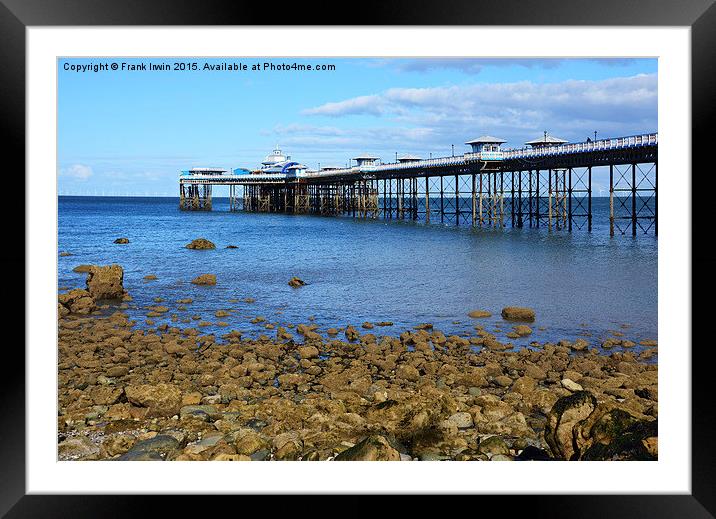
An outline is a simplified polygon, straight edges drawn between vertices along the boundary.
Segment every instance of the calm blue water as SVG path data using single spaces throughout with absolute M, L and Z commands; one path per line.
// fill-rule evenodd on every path
M 500 308 L 511 304 L 536 308 L 535 334 L 514 343 L 575 338 L 586 331 L 595 337 L 605 337 L 610 330 L 621 330 L 628 339 L 657 338 L 657 239 L 652 235 L 608 237 L 608 199 L 594 199 L 594 231 L 556 232 L 525 228 L 496 230 L 414 222 L 270 214 L 228 213 L 228 200 L 214 199 L 214 212 L 180 212 L 176 198 L 59 197 L 59 251 L 69 251 L 74 255 L 58 258 L 58 287 L 84 287 L 85 275 L 71 272 L 77 264 L 121 264 L 125 270 L 125 287 L 134 298 L 129 314 L 141 324 L 155 296 L 164 298 L 171 311 L 156 323 L 168 322 L 174 312 L 182 318 L 198 315 L 213 323 L 219 320 L 229 322 L 231 328 L 207 327 L 202 331 L 224 333 L 233 328 L 253 335 L 274 333 L 248 321 L 262 315 L 271 323 L 306 323 L 310 315 L 322 329 L 372 321 L 394 321 L 393 328 L 376 328 L 373 332 L 394 333 L 428 321 L 446 333 L 470 332 L 475 324 L 508 332 L 512 327 L 500 320 Z M 217 250 L 203 251 L 188 250 L 184 246 L 195 238 L 206 237 L 217 245 Z M 202 273 L 214 273 L 219 281 L 215 287 L 192 286 L 191 279 Z M 471 320 L 465 314 L 472 309 L 492 310 L 494 318 Z M 176 299 L 194 298 L 187 311 L 176 311 Z M 297 275 L 309 284 L 293 290 L 286 281 Z M 218 309 L 239 310 L 218 320 L 213 314 Z M 129 245 L 114 245 L 114 238 L 128 236 Z M 254 304 L 228 302 L 247 297 L 256 298 Z M 145 283 L 142 277 L 154 273 L 159 280 Z M 239 249 L 225 249 L 231 243 Z

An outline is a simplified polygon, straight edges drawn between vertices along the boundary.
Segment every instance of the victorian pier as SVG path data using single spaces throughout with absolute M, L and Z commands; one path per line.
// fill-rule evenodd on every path
M 409 155 L 396 158 L 395 162 L 382 163 L 378 157 L 366 154 L 356 157 L 345 167 L 327 167 L 311 170 L 275 149 L 257 169 L 193 168 L 180 174 L 180 209 L 185 210 L 212 210 L 212 185 L 229 186 L 229 204 L 232 211 L 272 212 L 334 216 L 345 215 L 362 218 L 409 219 L 433 223 L 498 227 L 534 227 L 555 230 L 592 229 L 593 168 L 609 168 L 609 234 L 658 234 L 657 201 L 658 134 L 653 133 L 572 143 L 545 134 L 519 149 L 503 149 L 504 140 L 488 135 L 466 142 L 472 149 L 461 155 L 424 159 Z

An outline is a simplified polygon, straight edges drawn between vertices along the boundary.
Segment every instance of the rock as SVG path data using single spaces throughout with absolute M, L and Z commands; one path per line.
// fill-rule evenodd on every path
M 483 310 L 474 310 L 470 312 L 469 311 L 468 316 L 472 318 L 482 318 L 491 317 L 491 312 Z
M 228 245 L 227 244 L 226 249 L 237 249 L 238 247 L 234 245 Z
M 95 310 L 96 306 L 94 299 L 88 291 L 81 289 L 75 289 L 63 294 L 58 295 L 58 303 L 68 310 L 70 313 L 81 314 L 88 314 Z
M 125 387 L 125 393 L 128 401 L 133 404 L 142 407 L 148 408 L 146 417 L 170 417 L 179 413 L 182 401 L 180 389 L 176 386 L 171 384 L 161 383 L 156 385 L 145 384 L 141 385 L 130 385 Z
M 373 329 L 374 327 L 373 323 L 369 322 L 365 322 L 362 324 L 362 328 L 367 329 Z
M 58 458 L 61 460 L 79 460 L 96 459 L 99 454 L 100 450 L 99 446 L 95 445 L 90 439 L 84 436 L 78 436 L 76 437 L 68 438 L 58 444 Z
M 129 242 L 128 238 L 124 237 L 120 237 L 120 238 L 115 239 L 113 243 L 118 244 L 128 244 Z
M 221 413 L 218 412 L 215 406 L 211 405 L 186 405 L 180 408 L 179 414 L 180 418 L 191 417 L 198 418 L 204 421 L 221 419 Z
M 294 288 L 297 288 L 305 285 L 306 284 L 304 281 L 297 277 L 293 277 L 289 280 L 288 285 Z
M 117 459 L 121 461 L 159 461 L 166 460 L 168 456 L 179 449 L 181 445 L 179 441 L 171 435 L 167 434 L 159 434 L 152 438 L 135 443 L 130 450 Z
M 396 371 L 396 378 L 402 379 L 410 381 L 415 381 L 419 380 L 420 376 L 418 370 L 414 366 L 407 364 L 401 364 Z
M 342 452 L 335 457 L 335 461 L 401 461 L 400 453 L 394 448 L 391 445 L 385 437 L 378 435 L 373 435 L 366 438 L 354 446 Z
M 458 429 L 465 429 L 469 428 L 473 426 L 473 420 L 471 415 L 467 412 L 459 412 L 449 416 L 448 420 L 456 425 Z
M 94 265 L 82 264 L 73 268 L 73 272 L 80 273 L 86 273 L 90 272 Z
M 89 272 L 86 281 L 87 290 L 94 299 L 121 299 L 125 293 L 123 285 L 123 270 L 120 265 L 114 264 L 107 266 L 93 266 Z
M 612 409 L 601 416 L 589 430 L 588 435 L 591 444 L 582 455 L 581 460 L 619 460 L 652 461 L 658 458 L 658 425 L 657 420 L 639 420 L 622 409 Z
M 514 332 L 520 336 L 527 336 L 531 334 L 532 330 L 529 326 L 525 325 L 518 325 L 513 327 Z
M 192 280 L 191 283 L 197 285 L 216 285 L 216 276 L 212 274 L 202 274 Z
M 315 358 L 319 356 L 319 350 L 314 346 L 302 346 L 297 349 L 302 359 L 308 359 Z
M 584 445 L 584 440 L 581 436 L 579 427 L 595 410 L 597 403 L 596 398 L 590 393 L 586 391 L 578 391 L 569 396 L 560 398 L 549 412 L 544 434 L 546 442 L 550 449 L 553 456 L 560 459 L 567 460 L 579 459 L 580 449 Z
M 503 319 L 507 320 L 520 321 L 533 322 L 535 319 L 535 312 L 533 309 L 525 307 L 514 307 L 510 306 L 502 309 L 501 314 Z
M 549 453 L 544 450 L 534 446 L 530 445 L 526 446 L 515 459 L 515 461 L 549 461 L 554 459 L 550 457 Z
M 262 438 L 257 432 L 250 430 L 245 430 L 236 438 L 235 447 L 238 455 L 239 454 L 251 456 L 258 452 L 264 450 L 268 445 L 267 441 Z
M 501 387 L 507 387 L 511 386 L 513 382 L 511 378 L 507 376 L 503 375 L 502 375 L 495 377 L 493 381 L 497 385 Z
M 143 277 L 144 280 L 156 280 L 158 279 L 156 275 L 150 274 Z
M 347 339 L 347 340 L 352 341 L 359 339 L 360 335 L 360 333 L 352 326 L 348 326 L 345 330 L 345 335 Z
M 508 446 L 500 436 L 491 436 L 482 440 L 481 440 L 478 446 L 478 451 L 483 454 L 490 456 L 501 455 L 509 455 L 510 451 Z
M 583 339 L 579 338 L 569 345 L 570 349 L 574 351 L 584 351 L 588 348 L 589 342 Z
M 72 253 L 64 251 L 63 251 L 59 253 L 60 258 L 61 257 L 65 257 L 72 256 Z
M 580 391 L 583 391 L 583 387 L 579 384 L 568 378 L 565 378 L 561 380 L 561 386 L 573 393 Z
M 204 238 L 193 239 L 189 244 L 186 245 L 186 249 L 201 250 L 216 249 L 215 244 L 208 240 Z
M 390 321 L 380 321 L 375 323 L 376 326 L 383 327 L 393 326 L 394 323 Z

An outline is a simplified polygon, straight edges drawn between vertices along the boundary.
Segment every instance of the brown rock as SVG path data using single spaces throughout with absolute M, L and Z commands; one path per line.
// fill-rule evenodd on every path
M 128 244 L 129 242 L 128 238 L 124 237 L 120 237 L 120 238 L 115 239 L 113 243 L 118 244 Z
M 120 265 L 115 264 L 108 266 L 93 266 L 88 274 L 86 282 L 87 290 L 94 299 L 118 299 L 122 298 L 124 294 L 123 279 L 123 270 Z
M 513 327 L 514 332 L 520 336 L 527 336 L 531 334 L 532 330 L 529 326 L 525 325 L 518 325 Z
M 156 385 L 145 384 L 141 385 L 131 385 L 125 387 L 125 392 L 128 401 L 135 405 L 148 408 L 147 417 L 170 417 L 179 413 L 182 401 L 182 397 L 180 389 L 176 386 L 171 384 L 161 383 Z
M 468 316 L 472 318 L 482 318 L 491 317 L 492 314 L 488 311 L 482 310 L 474 310 L 470 312 L 469 311 Z
M 502 309 L 501 314 L 503 319 L 509 320 L 520 321 L 533 322 L 535 319 L 535 312 L 532 308 L 511 306 Z
M 373 435 L 366 438 L 354 446 L 342 452 L 335 457 L 335 461 L 400 461 L 400 453 L 394 448 L 390 444 L 383 436 L 377 435 Z
M 197 277 L 191 281 L 192 284 L 201 285 L 216 285 L 216 276 L 212 274 L 202 274 Z
M 94 299 L 88 291 L 81 289 L 75 289 L 63 294 L 58 295 L 58 302 L 63 306 L 68 309 L 70 313 L 83 314 L 88 314 L 93 311 L 96 307 Z
M 304 281 L 297 277 L 293 277 L 289 280 L 288 285 L 294 288 L 297 288 L 305 285 L 306 284 Z
M 554 456 L 564 460 L 579 459 L 580 449 L 583 445 L 583 440 L 580 435 L 580 426 L 595 410 L 597 403 L 596 398 L 590 393 L 586 391 L 579 391 L 569 396 L 561 398 L 557 401 L 549 413 L 544 435 L 547 443 Z
M 216 249 L 215 244 L 208 240 L 204 238 L 198 238 L 186 245 L 186 248 L 191 249 L 197 250 L 201 250 Z

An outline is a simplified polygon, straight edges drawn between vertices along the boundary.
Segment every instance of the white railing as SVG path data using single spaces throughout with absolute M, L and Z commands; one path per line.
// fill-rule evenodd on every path
M 658 133 L 652 133 L 611 139 L 604 139 L 595 141 L 534 148 L 523 148 L 515 150 L 504 150 L 504 159 L 523 158 L 546 156 L 595 151 L 602 151 L 652 145 L 658 145 Z

